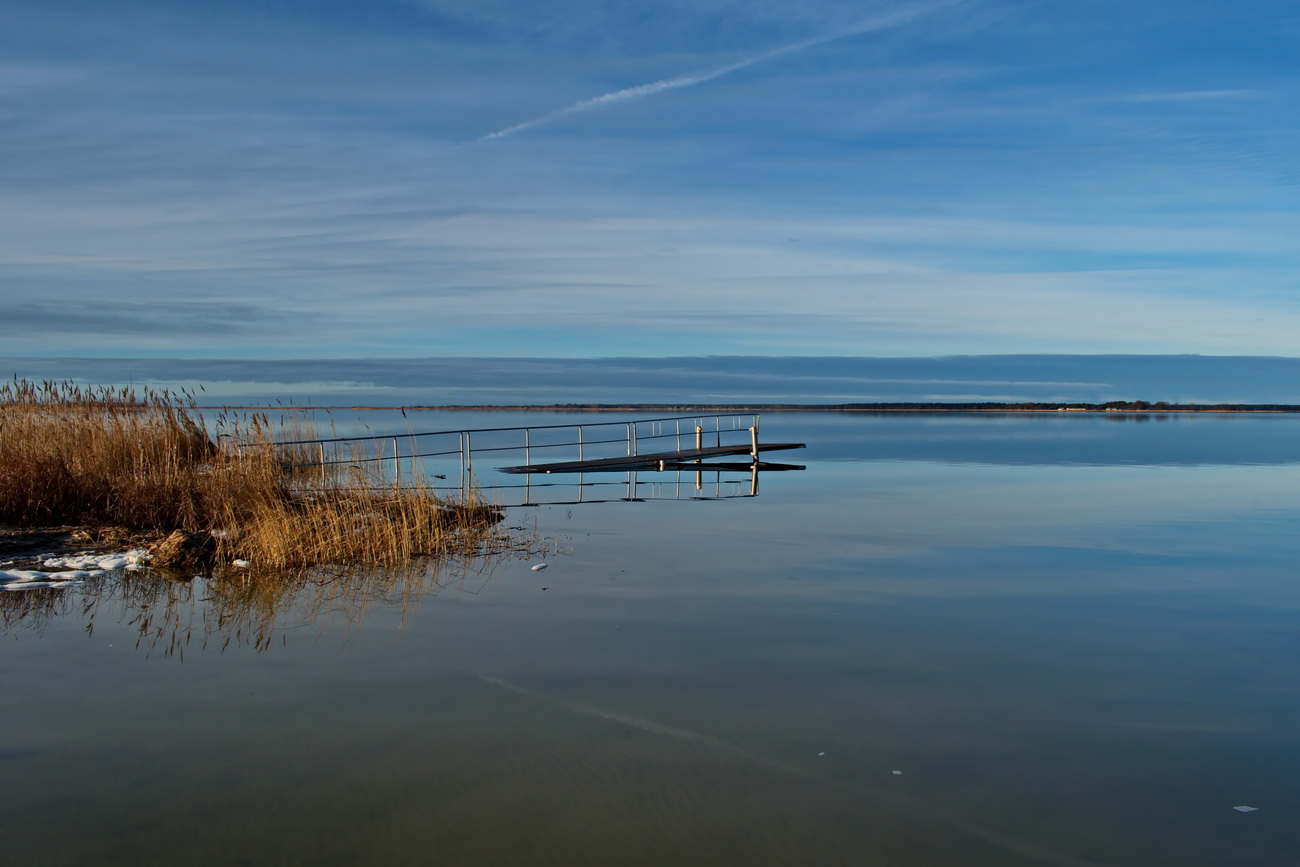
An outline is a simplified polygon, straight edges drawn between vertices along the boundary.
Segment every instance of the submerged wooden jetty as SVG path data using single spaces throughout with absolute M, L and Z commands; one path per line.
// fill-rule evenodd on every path
M 722 466 L 702 463 L 708 458 L 728 456 L 749 455 L 760 469 L 779 469 L 796 468 L 789 465 L 765 464 L 758 460 L 760 452 L 804 448 L 803 443 L 759 443 L 755 442 L 747 445 L 716 446 L 638 454 L 605 458 L 554 462 L 500 468 L 501 472 L 516 474 L 582 473 L 586 472 L 640 470 L 707 469 Z
M 607 489 L 618 484 L 609 478 L 620 473 L 627 475 L 627 488 L 620 500 L 641 500 L 644 489 L 672 488 L 671 497 L 706 498 L 705 474 L 713 475 L 714 498 L 725 496 L 757 496 L 759 471 L 803 470 L 801 465 L 764 462 L 760 456 L 765 452 L 804 448 L 803 443 L 760 443 L 758 414 L 722 414 L 592 421 L 585 419 L 568 423 L 342 436 L 279 442 L 292 456 L 292 466 L 299 470 L 320 469 L 322 480 L 329 466 L 373 465 L 396 487 L 408 480 L 447 495 L 466 495 L 471 489 L 504 505 L 522 496 L 522 504 L 539 504 L 534 490 L 550 488 L 557 497 L 546 502 L 589 502 L 585 489 Z M 478 472 L 485 466 L 497 472 L 522 477 L 521 483 L 490 481 Z M 737 494 L 722 493 L 723 475 L 739 476 Z M 595 481 L 585 480 L 586 474 L 605 474 Z M 553 477 L 545 483 L 533 480 L 537 475 Z M 650 480 L 638 479 L 638 474 L 660 475 Z M 572 495 L 560 494 L 560 489 L 575 489 Z M 501 466 L 511 458 L 523 463 Z M 682 476 L 694 483 L 682 488 Z M 663 480 L 675 470 L 679 478 Z

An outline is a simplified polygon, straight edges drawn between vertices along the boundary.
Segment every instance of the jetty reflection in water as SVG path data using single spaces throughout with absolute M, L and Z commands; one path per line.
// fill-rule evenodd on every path
M 623 501 L 729 499 L 758 497 L 760 475 L 764 472 L 779 472 L 806 469 L 799 465 L 763 462 L 712 464 L 687 469 L 675 468 L 660 472 L 632 471 L 597 474 L 581 473 L 567 475 L 525 474 L 523 484 L 494 484 L 491 490 L 498 498 L 521 506 L 590 504 Z

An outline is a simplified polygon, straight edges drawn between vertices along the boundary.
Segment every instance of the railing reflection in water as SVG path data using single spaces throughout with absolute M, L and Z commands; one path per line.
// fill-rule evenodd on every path
M 522 484 L 494 485 L 487 489 L 497 493 L 497 501 L 506 505 L 532 506 L 537 505 L 569 505 L 614 502 L 641 502 L 649 500 L 708 500 L 756 497 L 759 491 L 759 464 L 743 469 L 732 467 L 713 468 L 705 464 L 699 469 L 662 471 L 627 471 L 623 473 L 579 474 L 570 482 L 562 476 L 526 474 Z

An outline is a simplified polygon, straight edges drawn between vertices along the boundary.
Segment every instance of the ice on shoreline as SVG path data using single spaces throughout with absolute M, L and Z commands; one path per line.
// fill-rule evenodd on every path
M 62 557 L 41 558 L 42 569 L 0 569 L 0 590 L 22 590 L 49 587 L 59 588 L 81 583 L 87 579 L 101 576 L 110 571 L 121 570 L 132 571 L 144 568 L 151 558 L 147 549 L 137 548 L 124 553 L 108 554 L 85 554 Z
M 129 568 L 133 566 L 139 567 L 147 563 L 151 557 L 146 548 L 137 548 L 123 553 L 106 555 L 102 554 L 88 554 L 44 559 L 42 565 L 47 568 L 74 569 L 84 569 L 106 571 Z

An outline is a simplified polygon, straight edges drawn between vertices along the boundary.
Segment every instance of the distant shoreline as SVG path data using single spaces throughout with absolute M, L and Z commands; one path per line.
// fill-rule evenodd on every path
M 373 406 L 369 405 L 213 405 L 202 409 L 263 410 L 443 411 L 534 411 L 580 413 L 623 412 L 694 413 L 816 412 L 909 413 L 1088 413 L 1115 415 L 1133 414 L 1152 415 L 1173 414 L 1300 413 L 1300 405 L 1286 404 L 1176 404 L 1164 402 L 1119 401 L 1102 404 L 1078 403 L 1002 403 L 989 402 L 939 403 L 909 402 L 818 404 L 767 403 L 685 403 L 681 404 L 635 403 L 428 405 Z

